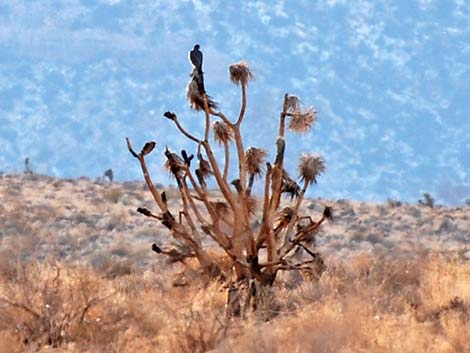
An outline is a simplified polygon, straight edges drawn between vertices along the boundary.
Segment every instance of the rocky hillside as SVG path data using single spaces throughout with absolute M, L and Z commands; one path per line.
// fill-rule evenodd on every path
M 2 175 L 0 179 L 0 236 L 1 252 L 17 258 L 38 257 L 57 257 L 64 261 L 86 262 L 94 266 L 104 266 L 110 263 L 125 262 L 133 266 L 144 268 L 163 260 L 150 250 L 150 244 L 154 242 L 160 245 L 171 245 L 167 230 L 159 224 L 135 212 L 137 207 L 155 208 L 150 195 L 143 182 L 132 182 L 116 183 L 84 178 L 72 179 L 61 179 L 38 175 Z M 440 206 L 432 208 L 416 204 L 402 204 L 398 202 L 378 203 L 369 203 L 344 200 L 331 200 L 316 199 L 305 201 L 302 213 L 318 219 L 325 205 L 332 205 L 334 212 L 334 221 L 324 225 L 317 237 L 316 246 L 327 257 L 346 258 L 357 252 L 387 253 L 397 249 L 403 253 L 432 250 L 443 252 L 458 252 L 460 256 L 470 258 L 470 207 L 450 208 Z M 171 207 L 176 213 L 179 208 L 177 190 L 170 188 L 167 192 Z M 220 195 L 214 192 L 213 196 L 216 200 Z

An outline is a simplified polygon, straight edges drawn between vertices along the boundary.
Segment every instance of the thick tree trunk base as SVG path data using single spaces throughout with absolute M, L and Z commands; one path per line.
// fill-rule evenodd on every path
M 240 282 L 236 284 L 232 283 L 228 289 L 227 296 L 226 315 L 227 319 L 238 318 L 247 318 L 251 316 L 264 321 L 267 321 L 276 316 L 279 311 L 279 306 L 275 298 L 272 286 L 268 285 L 262 285 L 260 281 L 253 279 L 252 280 Z

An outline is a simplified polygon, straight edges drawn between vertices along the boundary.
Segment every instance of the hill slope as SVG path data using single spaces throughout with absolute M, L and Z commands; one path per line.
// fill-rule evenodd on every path
M 156 261 L 156 255 L 149 250 L 152 242 L 162 245 L 170 243 L 167 230 L 157 222 L 148 219 L 135 211 L 137 207 L 155 208 L 151 196 L 143 182 L 112 183 L 81 178 L 72 180 L 36 175 L 6 175 L 0 178 L 0 234 L 4 251 L 26 255 L 33 253 L 41 258 L 53 255 L 63 260 L 84 262 L 96 265 L 103 261 L 103 257 L 117 261 L 128 260 L 140 267 L 147 267 Z M 325 256 L 344 258 L 358 252 L 414 252 L 418 250 L 455 251 L 470 256 L 470 207 L 460 208 L 449 208 L 440 206 L 433 208 L 410 204 L 395 205 L 391 203 L 377 204 L 344 200 L 315 200 L 305 200 L 301 214 L 319 218 L 324 205 L 332 205 L 334 212 L 334 221 L 324 225 L 317 238 L 317 247 Z M 170 208 L 176 212 L 180 209 L 177 190 L 171 188 L 167 191 L 170 202 Z M 220 194 L 213 192 L 214 199 L 220 198 Z
M 282 276 L 273 288 L 275 309 L 267 322 L 260 311 L 246 313 L 246 320 L 230 320 L 225 317 L 226 286 L 222 283 L 205 283 L 196 279 L 183 286 L 174 286 L 174 276 L 183 266 L 169 266 L 150 250 L 149 243 L 168 244 L 166 229 L 135 212 L 137 206 L 153 207 L 152 201 L 142 182 L 112 183 L 85 179 L 67 180 L 35 175 L 3 175 L 0 182 L 0 352 L 32 351 L 53 353 L 104 352 L 295 352 L 440 352 L 453 353 L 470 352 L 467 327 L 470 320 L 470 256 L 469 249 L 470 209 L 431 208 L 413 205 L 370 204 L 344 200 L 308 200 L 302 212 L 317 217 L 325 203 L 333 206 L 335 222 L 325 224 L 317 240 L 318 250 L 324 255 L 328 268 L 318 281 L 299 281 L 298 276 Z M 168 189 L 170 207 L 177 211 L 176 190 Z M 45 261 L 28 261 L 33 258 Z

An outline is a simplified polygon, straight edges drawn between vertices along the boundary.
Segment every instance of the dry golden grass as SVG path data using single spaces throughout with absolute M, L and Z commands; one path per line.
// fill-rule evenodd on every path
M 317 250 L 324 254 L 328 268 L 318 282 L 307 281 L 298 273 L 283 273 L 274 287 L 276 312 L 264 314 L 249 314 L 246 319 L 227 320 L 225 307 L 227 288 L 223 283 L 208 283 L 198 276 L 196 261 L 189 259 L 186 265 L 165 265 L 165 259 L 150 250 L 150 243 L 155 242 L 164 247 L 171 247 L 165 229 L 136 213 L 135 208 L 152 202 L 142 183 L 106 183 L 87 180 L 61 180 L 48 177 L 4 176 L 0 182 L 0 353 L 21 352 L 69 352 L 73 353 L 142 352 L 344 352 L 470 352 L 470 342 L 467 337 L 470 324 L 470 255 L 468 250 L 469 208 L 456 209 L 423 207 L 414 205 L 391 206 L 386 204 L 369 204 L 343 200 L 332 202 L 336 220 L 323 229 L 317 240 Z M 305 208 L 314 215 L 322 211 L 321 200 L 313 200 Z M 179 208 L 171 189 L 168 194 L 171 208 Z M 216 256 L 220 267 L 231 266 L 223 256 Z M 189 285 L 175 288 L 174 282 Z
M 0 351 L 6 353 L 32 350 L 43 352 L 331 352 L 470 352 L 468 329 L 470 322 L 470 263 L 459 259 L 430 254 L 413 258 L 377 257 L 361 254 L 346 262 L 332 263 L 319 282 L 297 282 L 291 278 L 284 277 L 274 289 L 278 303 L 277 310 L 267 322 L 256 314 L 249 314 L 245 320 L 235 319 L 227 320 L 225 316 L 226 289 L 222 283 L 205 283 L 195 280 L 187 287 L 173 287 L 171 269 L 165 268 L 158 272 L 150 271 L 122 274 L 110 277 L 87 268 L 48 262 L 23 265 L 11 264 L 10 271 L 2 271 L 0 293 Z

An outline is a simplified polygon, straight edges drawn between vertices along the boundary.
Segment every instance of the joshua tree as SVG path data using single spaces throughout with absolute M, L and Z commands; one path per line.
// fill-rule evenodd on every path
M 434 201 L 435 201 L 433 197 L 428 193 L 424 193 L 423 195 L 423 199 L 418 200 L 418 203 L 421 205 L 426 206 L 432 208 L 434 207 Z
M 240 130 L 241 125 L 244 121 L 247 102 L 247 85 L 254 76 L 248 64 L 245 60 L 229 66 L 230 81 L 241 88 L 241 108 L 238 116 L 234 122 L 217 109 L 217 105 L 205 92 L 202 80 L 202 67 L 197 67 L 200 63 L 192 61 L 194 67 L 188 87 L 188 100 L 193 110 L 203 113 L 205 128 L 203 137 L 196 136 L 184 128 L 175 112 L 165 112 L 163 116 L 170 120 L 181 133 L 195 144 L 195 156 L 182 149 L 180 155 L 166 148 L 164 152 L 166 159 L 166 167 L 176 181 L 182 204 L 182 210 L 169 210 L 165 192 L 157 190 L 147 169 L 146 158 L 157 147 L 154 141 L 147 142 L 139 152 L 135 151 L 129 138 L 126 139 L 129 151 L 139 162 L 147 185 L 158 207 L 158 212 L 139 207 L 138 212 L 161 222 L 170 232 L 174 239 L 186 245 L 189 250 L 180 257 L 195 256 L 207 274 L 228 279 L 235 278 L 238 282 L 232 282 L 229 293 L 234 293 L 234 283 L 241 283 L 245 279 L 252 280 L 249 293 L 256 293 L 256 287 L 265 288 L 272 285 L 279 271 L 294 270 L 323 270 L 324 266 L 321 256 L 308 247 L 322 223 L 332 216 L 330 207 L 325 207 L 322 217 L 315 221 L 309 216 L 300 214 L 300 207 L 308 188 L 317 182 L 317 178 L 325 169 L 323 157 L 315 154 L 305 154 L 300 157 L 298 169 L 301 186 L 284 169 L 286 127 L 294 132 L 306 133 L 315 121 L 317 112 L 311 107 L 303 108 L 297 96 L 285 94 L 279 118 L 279 136 L 275 143 L 277 151 L 273 164 L 266 161 L 267 152 L 257 147 L 245 148 Z M 208 236 L 220 247 L 233 266 L 229 269 L 222 269 L 202 241 L 203 236 Z M 229 165 L 232 160 L 229 151 L 230 143 L 235 146 L 236 154 L 235 159 L 238 166 L 234 179 L 229 179 Z M 215 142 L 225 150 L 223 162 L 216 160 L 210 139 L 211 133 Z M 215 200 L 206 184 L 207 178 L 214 178 L 221 197 Z M 256 179 L 264 184 L 262 197 L 258 198 L 252 195 L 252 189 Z M 159 254 L 176 256 L 174 252 L 165 250 L 153 244 L 153 250 Z M 295 261 L 294 252 L 305 251 L 309 258 Z M 197 208 L 198 203 L 203 205 L 207 212 L 203 213 Z M 284 194 L 288 197 L 281 203 Z
M 33 174 L 32 170 L 30 166 L 30 161 L 29 157 L 26 157 L 24 161 L 25 168 L 24 170 L 24 174 Z
M 104 173 L 104 177 L 107 177 L 110 183 L 111 181 L 112 183 L 114 176 L 114 174 L 112 169 L 111 168 L 107 170 Z

